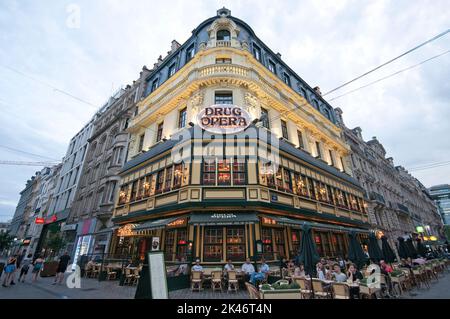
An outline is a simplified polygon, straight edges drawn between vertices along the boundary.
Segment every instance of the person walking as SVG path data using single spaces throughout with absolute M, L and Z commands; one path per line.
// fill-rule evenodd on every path
M 26 275 L 28 274 L 29 268 L 32 262 L 32 254 L 30 253 L 22 260 L 22 264 L 18 281 L 24 283 Z
M 24 259 L 26 252 L 26 250 L 23 250 L 21 255 L 16 255 L 16 260 L 17 258 L 16 265 L 16 269 L 13 274 L 11 280 L 11 285 L 15 285 L 16 273 L 20 268 L 21 266 L 22 260 Z
M 64 274 L 68 266 L 70 259 L 70 257 L 67 251 L 60 257 L 56 273 L 55 280 L 52 284 L 52 285 L 56 285 L 57 283 L 62 284 L 62 282 L 64 279 Z
M 32 282 L 36 282 L 39 274 L 43 267 L 44 259 L 42 259 L 38 254 L 33 264 L 32 277 Z
M 8 258 L 6 266 L 4 270 L 5 275 L 4 278 L 2 286 L 4 287 L 8 287 L 8 285 L 14 285 L 14 282 L 12 281 L 17 267 L 17 255 L 15 255 Z

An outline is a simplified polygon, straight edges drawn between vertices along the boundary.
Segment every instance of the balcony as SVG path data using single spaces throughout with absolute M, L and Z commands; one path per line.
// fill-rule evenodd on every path
M 216 43 L 216 47 L 231 47 L 231 41 L 219 40 L 217 40 Z
M 409 211 L 408 207 L 407 207 L 404 205 L 400 203 L 397 203 L 397 206 L 398 210 L 403 212 L 409 215 Z
M 385 201 L 384 197 L 380 194 L 376 192 L 372 191 L 369 195 L 370 200 L 375 201 L 379 203 L 384 205 L 386 204 Z
M 215 65 L 210 65 L 199 69 L 199 76 L 202 77 L 214 76 L 227 75 L 225 76 L 234 75 L 246 77 L 248 76 L 249 72 L 247 68 L 238 65 L 230 64 L 221 65 L 213 64 Z

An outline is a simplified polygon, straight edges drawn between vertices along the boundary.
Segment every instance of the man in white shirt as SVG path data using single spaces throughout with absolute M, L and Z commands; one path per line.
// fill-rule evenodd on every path
M 181 275 L 186 275 L 188 272 L 188 266 L 186 262 L 184 257 L 181 258 L 181 263 L 175 273 L 176 276 Z
M 195 264 L 196 265 L 192 266 L 192 271 L 203 271 L 203 267 L 200 265 L 200 261 L 201 260 L 197 259 Z
M 242 272 L 243 272 L 247 275 L 251 275 L 251 273 L 255 272 L 255 269 L 253 265 L 251 264 L 250 259 L 251 258 L 247 258 L 245 263 L 243 264 L 241 268 Z
M 224 270 L 227 271 L 225 272 L 230 271 L 234 270 L 234 265 L 232 264 L 232 260 L 230 259 L 226 265 L 225 263 Z
M 347 276 L 343 273 L 341 271 L 340 265 L 336 264 L 334 266 L 334 275 L 333 273 L 336 282 L 345 282 L 347 280 Z

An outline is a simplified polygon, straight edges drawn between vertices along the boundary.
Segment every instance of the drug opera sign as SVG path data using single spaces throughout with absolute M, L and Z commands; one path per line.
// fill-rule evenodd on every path
M 236 105 L 221 104 L 217 104 L 205 108 L 200 111 L 197 116 L 197 122 L 201 128 L 215 134 L 231 134 L 240 132 L 246 129 L 250 125 L 251 117 L 247 111 L 241 107 Z

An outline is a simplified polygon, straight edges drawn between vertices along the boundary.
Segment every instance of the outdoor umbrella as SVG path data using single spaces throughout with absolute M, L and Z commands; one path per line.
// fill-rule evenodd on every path
M 356 264 L 359 269 L 366 263 L 367 259 L 367 258 L 357 238 L 356 232 L 352 231 L 348 233 L 349 239 L 349 247 L 348 256 L 351 261 Z
M 409 257 L 409 254 L 408 249 L 406 245 L 405 240 L 403 237 L 398 237 L 398 243 L 399 241 L 398 249 L 398 253 L 400 258 L 405 259 Z
M 375 262 L 378 262 L 384 258 L 383 254 L 378 244 L 377 237 L 376 239 L 375 234 L 372 233 L 369 235 L 368 252 L 371 260 Z
M 304 266 L 305 273 L 312 278 L 315 274 L 315 268 L 318 261 L 319 263 L 320 257 L 318 253 L 316 246 L 312 238 L 311 228 L 309 225 L 305 224 L 303 227 L 300 250 L 298 258 L 299 263 L 302 263 Z
M 409 254 L 408 253 L 409 257 L 414 258 L 414 259 L 417 258 L 417 253 L 416 249 L 413 244 L 413 242 L 411 238 L 410 238 L 406 240 L 406 246 L 408 250 Z
M 427 250 L 424 244 L 423 244 L 421 239 L 417 239 L 417 250 L 418 254 L 422 257 L 425 257 L 427 253 Z
M 384 235 L 381 239 L 382 243 L 382 250 L 385 262 L 391 263 L 395 261 L 396 257 L 394 252 L 390 246 L 386 237 Z

